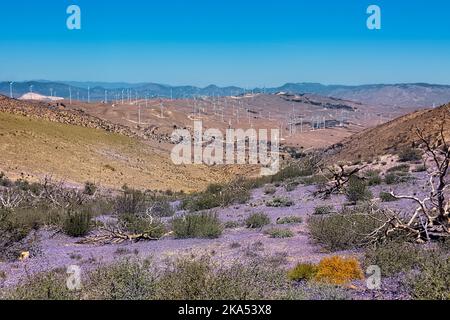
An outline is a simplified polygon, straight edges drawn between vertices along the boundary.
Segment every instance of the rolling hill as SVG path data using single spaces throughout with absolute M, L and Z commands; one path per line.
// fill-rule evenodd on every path
M 331 161 L 347 161 L 370 160 L 382 155 L 398 153 L 403 148 L 419 144 L 419 138 L 417 135 L 417 128 L 423 131 L 424 137 L 438 137 L 440 132 L 441 124 L 444 124 L 444 135 L 450 142 L 450 103 L 435 109 L 417 111 L 395 119 L 379 126 L 362 131 L 344 140 L 340 143 L 328 148 L 327 152 Z
M 49 175 L 58 180 L 65 180 L 68 184 L 81 185 L 88 180 L 106 187 L 117 189 L 124 185 L 142 189 L 183 191 L 188 192 L 205 188 L 211 181 L 224 181 L 232 178 L 236 173 L 234 168 L 222 167 L 218 168 L 201 165 L 175 166 L 171 161 L 168 150 L 156 142 L 139 138 L 126 128 L 86 115 L 51 109 L 44 104 L 30 104 L 26 102 L 0 97 L 0 170 L 6 173 L 8 177 L 15 179 L 23 177 L 31 181 L 37 181 Z

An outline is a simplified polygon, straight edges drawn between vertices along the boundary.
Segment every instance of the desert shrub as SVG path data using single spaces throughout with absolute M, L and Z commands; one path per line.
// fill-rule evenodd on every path
M 302 223 L 302 218 L 298 216 L 285 216 L 287 217 L 278 218 L 276 222 L 278 224 L 291 224 Z
M 382 183 L 382 179 L 378 170 L 367 170 L 369 171 L 365 172 L 365 176 L 367 183 L 368 186 L 372 186 L 379 185 Z
M 293 201 L 285 197 L 274 197 L 273 199 L 269 200 L 266 204 L 267 206 L 272 207 L 288 207 L 293 205 L 294 203 Z
M 187 214 L 181 217 L 177 217 L 172 219 L 172 229 L 174 232 L 176 238 L 215 238 L 219 237 L 222 233 L 223 229 L 217 214 L 212 212 L 202 212 L 204 213 L 192 214 Z
M 245 224 L 247 228 L 260 228 L 266 225 L 270 224 L 270 219 L 268 215 L 264 213 L 253 213 L 245 220 Z
M 284 186 L 285 190 L 288 192 L 294 191 L 296 188 L 300 183 L 299 181 L 295 180 L 290 180 L 286 182 L 285 181 Z
M 8 290 L 6 293 L 5 299 L 18 300 L 72 300 L 78 298 L 78 292 L 69 290 L 66 285 L 67 275 L 61 273 L 56 271 L 45 273 L 35 275 L 25 281 L 22 282 L 14 288 Z
M 399 154 L 399 161 L 402 162 L 414 161 L 421 160 L 422 158 L 422 152 L 420 149 L 412 148 L 404 148 Z
M 215 266 L 213 262 L 208 258 L 203 257 L 199 259 L 193 259 L 181 258 L 170 264 L 164 271 L 158 281 L 157 299 L 186 300 L 242 300 L 265 299 L 277 299 L 280 295 L 279 291 L 284 291 L 289 288 L 289 284 L 284 272 L 263 261 L 256 259 L 244 263 L 240 262 L 232 262 L 229 267 L 223 266 Z
M 203 257 L 197 260 L 192 260 L 185 258 L 181 258 L 169 263 L 168 267 L 163 272 L 161 276 L 158 280 L 157 291 L 156 295 L 160 299 L 180 300 L 185 299 L 191 300 L 198 299 L 208 299 L 208 288 L 210 287 L 212 266 L 208 258 Z
M 79 207 L 77 208 L 71 208 L 67 209 L 66 215 L 63 222 L 62 227 L 64 233 L 70 236 L 75 237 L 81 237 L 86 235 L 90 231 L 91 227 L 91 218 L 92 218 L 90 210 L 88 207 Z
M 353 280 L 358 280 L 363 279 L 363 273 L 360 264 L 356 258 L 346 258 L 338 256 L 333 256 L 324 258 L 320 261 L 315 278 L 316 281 L 323 282 L 340 285 L 347 283 Z
M 241 204 L 246 202 L 250 197 L 249 187 L 244 179 L 239 179 L 224 185 L 217 184 L 213 184 L 207 187 L 205 191 L 191 196 L 184 199 L 181 205 L 182 208 L 191 212 L 212 209 L 218 207 L 225 207 L 234 204 Z
M 318 269 L 319 268 L 315 265 L 310 263 L 298 263 L 293 269 L 289 270 L 288 274 L 288 278 L 291 280 L 296 281 L 301 281 L 305 280 L 307 281 L 312 279 L 316 276 Z
M 322 185 L 328 182 L 328 178 L 323 175 L 316 174 L 311 176 L 305 177 L 300 180 L 301 183 L 305 185 Z
M 311 216 L 308 220 L 308 225 L 311 236 L 317 243 L 321 244 L 327 249 L 331 251 L 336 251 L 350 249 L 364 245 L 365 239 L 365 235 L 371 232 L 381 225 L 380 220 L 365 213 L 361 213 L 357 211 L 364 212 L 364 208 L 357 208 L 349 212 L 344 210 L 342 213 L 322 216 Z
M 388 173 L 385 175 L 384 182 L 389 185 L 397 184 L 407 182 L 411 180 L 412 178 L 408 173 L 400 172 L 390 172 L 392 173 Z
M 424 257 L 423 251 L 415 245 L 407 242 L 391 240 L 384 243 L 367 248 L 365 254 L 365 261 L 366 265 L 378 265 L 380 268 L 383 275 L 390 276 L 400 272 L 407 272 L 411 270 L 415 267 L 419 266 Z
M 352 203 L 355 203 L 359 201 L 366 201 L 371 199 L 372 198 L 372 194 L 368 188 L 366 183 L 364 180 L 354 176 L 352 176 L 349 181 L 345 191 L 346 196 L 348 201 Z
M 424 172 L 428 170 L 427 169 L 426 165 L 419 165 L 415 167 L 414 167 L 412 171 L 416 173 L 420 172 Z
M 269 195 L 271 195 L 275 193 L 277 189 L 272 185 L 266 185 L 264 189 L 264 194 Z
M 333 207 L 331 206 L 317 206 L 314 210 L 314 214 L 317 215 L 324 215 L 329 214 L 333 212 Z
M 391 194 L 387 192 L 380 192 L 379 196 L 382 201 L 385 202 L 393 202 L 399 200 Z
M 121 195 L 117 197 L 116 202 L 115 209 L 116 213 L 121 214 L 135 214 L 142 213 L 146 211 L 148 205 L 146 195 L 142 191 L 129 188 L 125 186 L 122 191 Z
M 157 217 L 170 217 L 174 215 L 175 214 L 175 210 L 171 204 L 170 203 L 170 202 L 165 199 L 155 199 L 151 204 L 149 209 L 149 213 L 154 216 Z
M 14 184 L 13 183 L 10 179 L 8 179 L 4 172 L 0 172 L 0 186 L 6 187 L 10 187 Z
M 387 173 L 398 172 L 408 173 L 410 169 L 410 165 L 408 164 L 401 164 L 390 168 L 386 171 Z
M 439 242 L 439 246 L 442 250 L 446 251 L 450 251 L 450 238 L 445 238 L 440 241 Z
M 95 183 L 87 181 L 88 182 L 85 182 L 83 193 L 87 195 L 92 196 L 96 193 L 97 187 L 95 184 Z
M 151 237 L 156 238 L 161 238 L 167 231 L 165 226 L 163 222 L 158 218 L 154 218 L 146 214 L 121 213 L 118 217 L 118 221 L 121 228 L 131 233 L 138 234 L 146 234 Z
M 156 291 L 156 277 L 155 273 L 151 271 L 147 263 L 136 260 L 123 260 L 112 265 L 100 267 L 89 274 L 89 278 L 86 290 L 89 299 L 110 300 L 144 300 L 153 298 Z
M 409 282 L 411 284 L 412 294 L 413 298 L 417 299 L 432 300 L 450 300 L 450 258 L 449 256 L 438 251 L 428 252 L 420 268 L 420 272 L 416 273 Z
M 344 288 L 340 286 L 330 284 L 321 282 L 305 282 L 302 286 L 297 286 L 293 289 L 283 292 L 282 300 L 287 300 L 323 300 L 327 301 L 334 300 L 351 300 L 352 298 L 348 291 Z
M 224 228 L 229 229 L 233 229 L 237 228 L 241 226 L 241 223 L 237 221 L 228 221 L 224 223 Z
M 283 228 L 272 228 L 265 230 L 265 232 L 264 233 L 268 235 L 272 238 L 289 238 L 294 236 L 294 232 L 289 229 Z

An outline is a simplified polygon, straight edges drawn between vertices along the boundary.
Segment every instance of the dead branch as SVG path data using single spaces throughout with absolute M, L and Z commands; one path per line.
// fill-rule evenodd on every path
M 331 174 L 331 177 L 328 182 L 324 186 L 314 193 L 315 196 L 319 196 L 323 199 L 329 198 L 332 194 L 336 194 L 341 192 L 345 187 L 353 176 L 357 174 L 367 166 L 357 167 L 347 171 L 345 165 L 340 164 L 334 167 L 326 167 L 325 169 L 319 168 L 322 175 L 328 178 Z

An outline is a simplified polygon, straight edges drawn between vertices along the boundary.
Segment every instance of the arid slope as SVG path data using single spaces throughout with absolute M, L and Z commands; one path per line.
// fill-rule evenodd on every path
M 374 128 L 368 129 L 356 134 L 345 140 L 341 144 L 335 145 L 328 150 L 331 154 L 330 159 L 334 161 L 353 161 L 361 159 L 366 160 L 370 160 L 375 157 L 391 153 L 396 153 L 403 148 L 419 143 L 419 138 L 417 134 L 417 129 L 423 130 L 424 137 L 437 137 L 440 132 L 441 125 L 444 124 L 444 133 L 447 139 L 450 139 L 450 103 L 435 109 L 418 111 L 398 118 Z

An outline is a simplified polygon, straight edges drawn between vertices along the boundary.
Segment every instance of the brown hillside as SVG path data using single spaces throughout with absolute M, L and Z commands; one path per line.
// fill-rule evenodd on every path
M 418 128 L 424 131 L 425 137 L 436 137 L 439 133 L 441 124 L 444 123 L 444 132 L 446 137 L 450 139 L 450 103 L 435 109 L 418 111 L 398 118 L 374 128 L 368 129 L 354 135 L 346 139 L 341 143 L 331 147 L 326 151 L 330 154 L 329 159 L 334 162 L 343 161 L 370 160 L 378 156 L 389 154 L 395 154 L 404 147 L 411 146 L 419 140 L 415 130 Z

